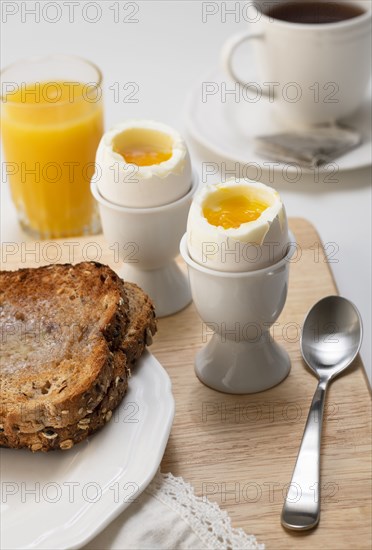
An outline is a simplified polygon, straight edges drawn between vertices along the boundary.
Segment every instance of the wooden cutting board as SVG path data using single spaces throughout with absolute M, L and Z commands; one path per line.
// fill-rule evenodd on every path
M 171 376 L 176 404 L 175 421 L 162 463 L 161 470 L 182 477 L 193 485 L 196 494 L 217 502 L 231 516 L 233 526 L 243 528 L 272 550 L 295 548 L 308 549 L 369 549 L 371 545 L 371 454 L 370 450 L 371 432 L 370 398 L 367 381 L 360 359 L 331 385 L 327 400 L 322 444 L 321 477 L 321 520 L 317 529 L 303 533 L 288 532 L 281 527 L 280 516 L 286 489 L 290 480 L 316 382 L 315 377 L 304 367 L 299 348 L 299 331 L 306 312 L 320 298 L 338 292 L 329 267 L 332 260 L 337 260 L 337 252 L 329 245 L 326 259 L 318 234 L 310 223 L 302 219 L 291 219 L 290 225 L 299 246 L 298 261 L 291 263 L 289 291 L 286 305 L 275 329 L 275 337 L 290 353 L 292 369 L 287 379 L 277 387 L 259 394 L 236 396 L 219 393 L 201 384 L 193 372 L 194 355 L 205 343 L 206 331 L 192 304 L 177 315 L 159 320 L 159 330 L 151 350 Z M 6 269 L 94 258 L 117 268 L 113 250 L 108 250 L 102 236 L 74 240 L 7 245 L 5 257 L 3 245 L 2 269 Z

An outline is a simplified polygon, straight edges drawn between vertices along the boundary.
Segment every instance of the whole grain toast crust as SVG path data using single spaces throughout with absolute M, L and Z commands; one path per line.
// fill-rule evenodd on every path
M 3 359 L 0 372 L 1 381 L 0 423 L 5 431 L 33 432 L 41 427 L 54 424 L 57 428 L 66 426 L 84 417 L 88 408 L 94 408 L 104 397 L 112 378 L 113 360 L 110 354 L 119 348 L 123 334 L 128 324 L 128 302 L 124 289 L 124 283 L 109 267 L 90 262 L 85 262 L 72 266 L 68 264 L 0 273 L 1 327 L 2 331 Z M 31 323 L 34 331 L 31 340 L 27 340 L 27 322 Z M 38 365 L 39 346 L 46 353 L 42 357 L 42 364 Z M 8 362 L 5 354 L 10 347 L 10 356 Z
M 144 293 L 142 289 L 133 283 L 125 282 L 124 287 L 128 302 L 129 314 L 129 324 L 121 348 L 124 352 L 127 358 L 127 363 L 129 367 L 133 366 L 142 354 L 145 347 L 151 345 L 153 336 L 157 331 L 157 323 L 154 306 L 152 301 L 147 294 Z
M 13 432 L 0 432 L 0 445 L 14 448 L 27 447 L 33 451 L 47 451 L 59 448 L 63 450 L 69 449 L 75 444 L 83 440 L 105 425 L 112 417 L 114 409 L 119 405 L 127 389 L 130 372 L 129 365 L 133 366 L 142 353 L 146 345 L 150 345 L 157 328 L 154 307 L 148 296 L 136 285 L 132 283 L 125 283 L 124 287 L 128 305 L 129 326 L 121 333 L 121 339 L 118 350 L 111 352 L 110 357 L 113 364 L 111 381 L 105 393 L 99 403 L 93 408 L 87 409 L 87 414 L 76 422 L 64 427 L 49 426 L 44 424 L 38 431 L 31 433 Z
M 0 433 L 0 445 L 11 448 L 27 448 L 34 452 L 39 451 L 47 451 L 58 449 L 66 450 L 72 448 L 74 444 L 78 443 L 83 440 L 103 426 L 111 419 L 112 412 L 121 401 L 126 392 L 128 385 L 129 371 L 126 366 L 126 359 L 124 353 L 120 350 L 113 353 L 114 376 L 103 398 L 97 406 L 93 409 L 88 409 L 87 414 L 77 422 L 64 427 L 43 426 L 43 428 L 33 433 L 25 433 L 12 431 L 11 433 Z

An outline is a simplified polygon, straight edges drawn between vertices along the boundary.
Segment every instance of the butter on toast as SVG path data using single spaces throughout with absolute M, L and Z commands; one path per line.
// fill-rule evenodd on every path
M 1 361 L 0 444 L 9 447 L 27 447 L 34 451 L 58 448 L 68 449 L 98 429 L 110 419 L 113 410 L 120 402 L 127 388 L 129 365 L 135 362 L 156 330 L 154 308 L 149 298 L 135 285 L 125 283 L 109 268 L 100 264 L 85 262 L 75 266 L 57 265 L 34 269 L 25 269 L 14 272 L 0 272 L 0 282 L 2 354 Z

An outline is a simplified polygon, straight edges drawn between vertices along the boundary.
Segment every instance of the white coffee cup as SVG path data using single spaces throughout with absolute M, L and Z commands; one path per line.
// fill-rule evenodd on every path
M 309 24 L 288 22 L 270 17 L 267 10 L 280 3 L 286 3 L 286 0 L 254 0 L 253 4 L 256 11 L 256 17 L 251 19 L 251 30 L 231 37 L 225 44 L 222 51 L 222 61 L 227 74 L 234 80 L 246 88 L 246 93 L 260 94 L 260 99 L 265 97 L 274 105 L 274 111 L 286 125 L 312 125 L 333 122 L 350 114 L 362 104 L 368 87 L 371 71 L 371 0 L 348 0 L 344 2 L 361 7 L 364 11 L 361 15 L 335 23 Z M 242 67 L 239 73 L 246 74 L 246 80 L 242 81 L 235 71 L 233 61 L 235 51 L 244 41 L 250 41 L 254 44 L 257 69 Z M 254 72 L 260 72 L 261 82 L 254 78 Z M 334 5 L 343 3 L 333 0 Z

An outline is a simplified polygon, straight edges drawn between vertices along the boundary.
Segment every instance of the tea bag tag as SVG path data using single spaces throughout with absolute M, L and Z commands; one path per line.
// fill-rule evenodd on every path
M 305 168 L 312 169 L 327 163 L 335 159 L 356 147 L 361 143 L 362 139 L 361 135 L 354 130 L 336 125 L 329 126 L 321 126 L 299 132 L 288 132 L 277 134 L 262 136 L 258 136 L 255 140 L 257 153 L 269 159 L 285 163 L 294 163 Z

